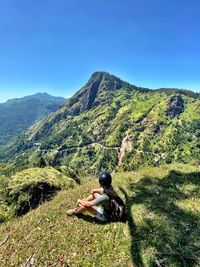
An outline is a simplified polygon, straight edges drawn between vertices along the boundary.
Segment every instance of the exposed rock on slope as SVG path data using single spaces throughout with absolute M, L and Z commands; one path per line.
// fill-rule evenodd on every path
M 156 124 L 157 125 L 153 125 L 152 130 L 153 133 L 156 134 L 160 131 L 160 125 Z
M 138 88 L 128 83 L 123 81 L 117 77 L 106 72 L 94 72 L 96 73 L 92 74 L 89 80 L 84 87 L 73 96 L 67 104 L 66 106 L 69 106 L 71 111 L 73 115 L 79 115 L 79 114 L 91 109 L 96 106 L 103 102 L 108 104 L 108 95 L 111 96 L 109 93 L 113 91 L 118 90 L 124 88 L 128 88 L 132 90 L 134 90 Z M 148 89 L 144 89 L 142 90 L 146 90 Z M 106 96 L 105 92 L 107 92 Z
M 174 95 L 170 97 L 167 101 L 168 106 L 169 106 L 167 110 L 166 111 L 167 116 L 170 116 L 168 117 L 173 118 L 181 114 L 184 110 L 184 101 L 181 96 L 178 96 Z
M 129 137 L 127 136 L 123 138 L 120 150 L 119 157 L 119 161 L 118 165 L 119 167 L 122 163 L 124 157 L 126 153 L 127 152 L 131 152 L 132 150 L 132 143 Z
M 102 72 L 97 72 L 93 74 L 90 79 L 84 87 L 83 91 L 76 97 L 80 97 L 80 95 L 83 95 L 82 101 L 83 101 L 82 105 L 81 112 L 83 112 L 92 108 L 96 98 L 101 91 L 104 90 L 110 90 L 110 91 L 119 89 L 123 87 L 126 83 L 121 81 L 119 78 L 110 75 L 110 74 Z

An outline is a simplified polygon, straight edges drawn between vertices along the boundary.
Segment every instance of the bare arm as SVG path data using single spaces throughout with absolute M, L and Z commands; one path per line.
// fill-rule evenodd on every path
M 103 193 L 104 190 L 102 186 L 101 188 L 95 189 L 94 188 L 91 192 L 91 194 L 98 193 L 100 194 Z

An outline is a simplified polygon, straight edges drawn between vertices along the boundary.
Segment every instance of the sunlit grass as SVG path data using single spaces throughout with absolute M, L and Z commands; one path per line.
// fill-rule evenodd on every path
M 113 174 L 113 184 L 126 203 L 129 214 L 127 223 L 118 222 L 103 224 L 99 223 L 88 214 L 83 218 L 67 217 L 65 211 L 74 206 L 78 198 L 82 198 L 88 194 L 92 188 L 98 186 L 96 178 L 85 178 L 83 185 L 74 188 L 67 191 L 62 191 L 51 201 L 46 203 L 19 219 L 14 219 L 8 223 L 2 224 L 0 228 L 0 242 L 8 235 L 8 240 L 0 248 L 0 258 L 1 266 L 19 266 L 33 255 L 35 266 L 103 266 L 146 266 L 156 266 L 156 261 L 163 262 L 163 266 L 188 266 L 195 267 L 199 266 L 200 233 L 199 210 L 200 197 L 199 186 L 200 180 L 198 168 L 181 165 L 174 165 L 157 168 L 148 167 L 136 172 L 124 172 Z

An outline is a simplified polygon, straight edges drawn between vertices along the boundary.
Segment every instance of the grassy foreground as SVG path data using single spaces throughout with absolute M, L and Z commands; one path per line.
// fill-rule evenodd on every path
M 196 267 L 200 265 L 200 168 L 191 167 L 186 165 L 173 165 L 159 168 L 146 168 L 136 172 L 126 172 L 113 174 L 113 184 L 126 203 L 129 214 L 128 222 L 124 223 L 115 222 L 115 223 L 102 224 L 87 214 L 79 218 L 66 216 L 64 211 L 74 206 L 78 198 L 86 196 L 92 188 L 97 186 L 97 181 L 91 178 L 87 178 L 82 185 L 66 191 L 61 191 L 53 200 L 42 205 L 19 219 L 15 219 L 0 226 L 0 266 L 4 267 L 11 266 L 75 266 L 118 266 L 122 267 L 145 266 L 187 266 Z

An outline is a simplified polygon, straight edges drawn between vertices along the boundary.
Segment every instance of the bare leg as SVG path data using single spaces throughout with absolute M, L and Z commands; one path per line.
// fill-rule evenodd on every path
M 96 206 L 87 207 L 80 205 L 78 205 L 80 206 L 75 209 L 77 213 L 83 213 L 87 211 L 94 215 L 96 214 Z
M 94 215 L 96 214 L 96 206 L 94 206 L 86 207 L 82 205 L 78 202 L 77 207 L 73 209 L 71 209 L 67 211 L 67 215 L 71 215 L 75 212 L 76 213 L 83 213 L 87 211 Z M 85 199 L 84 200 L 90 201 L 96 198 L 101 194 L 98 193 L 93 193 L 95 194 L 91 194 Z

